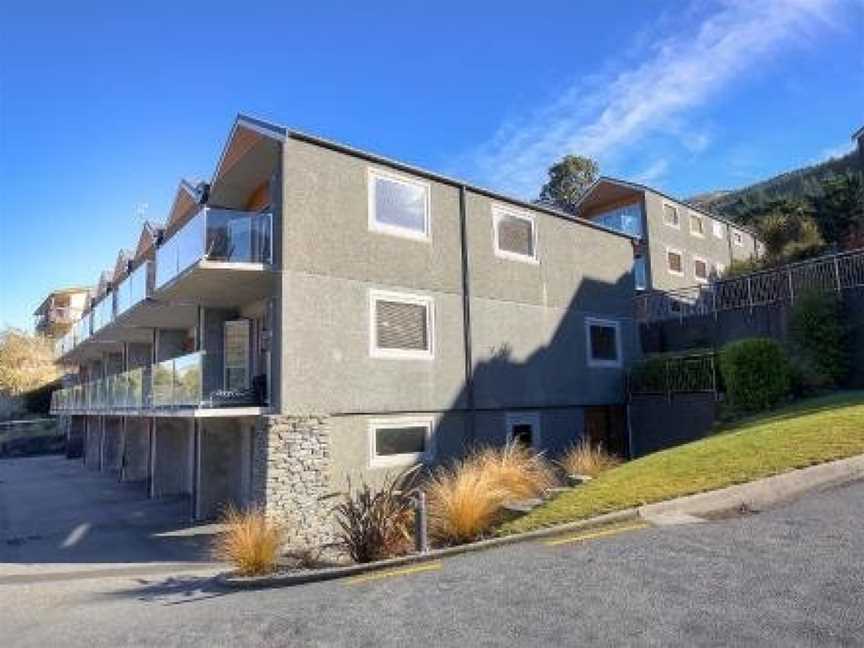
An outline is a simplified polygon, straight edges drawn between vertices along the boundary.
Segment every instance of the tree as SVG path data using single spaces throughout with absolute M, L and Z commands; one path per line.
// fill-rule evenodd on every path
M 599 169 L 597 162 L 589 158 L 576 155 L 567 155 L 558 162 L 550 167 L 548 171 L 549 180 L 544 184 L 540 192 L 539 201 L 552 204 L 558 208 L 575 215 L 577 203 L 586 190 L 598 177 Z
M 864 230 L 864 182 L 860 173 L 847 172 L 841 175 L 834 175 L 823 181 L 821 191 L 813 196 L 812 201 L 814 209 L 818 217 L 819 228 L 826 241 L 845 247 L 849 240 Z
M 0 332 L 0 393 L 16 396 L 37 388 L 55 380 L 60 373 L 54 363 L 51 341 L 45 337 L 29 334 L 16 328 L 8 328 Z

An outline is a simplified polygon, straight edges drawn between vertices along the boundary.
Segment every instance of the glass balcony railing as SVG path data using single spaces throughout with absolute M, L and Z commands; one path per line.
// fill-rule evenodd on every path
M 153 262 L 147 261 L 136 269 L 119 284 L 115 292 L 116 296 L 116 316 L 119 316 L 147 298 L 150 294 L 152 270 Z
M 202 259 L 239 263 L 272 263 L 272 215 L 268 213 L 258 213 L 206 208 L 201 211 L 161 246 L 157 250 L 156 260 L 155 289 L 161 288 L 188 268 Z
M 592 217 L 594 221 L 599 223 L 611 229 L 635 236 L 641 238 L 643 234 L 642 229 L 642 211 L 640 203 L 634 203 L 613 209 Z
M 113 320 L 114 316 L 113 297 L 113 293 L 108 293 L 93 307 L 93 315 L 92 332 L 96 333 Z
M 266 397 L 266 379 L 262 376 L 251 381 L 252 385 L 245 389 L 223 389 L 223 356 L 200 351 L 158 363 L 154 365 L 131 370 L 71 387 L 55 391 L 52 397 L 51 411 L 56 414 L 65 411 L 90 411 L 141 410 L 183 408 L 207 408 L 263 405 Z

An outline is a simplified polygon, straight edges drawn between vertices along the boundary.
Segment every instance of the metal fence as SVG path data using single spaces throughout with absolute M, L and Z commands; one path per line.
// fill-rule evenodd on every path
M 839 292 L 846 289 L 864 286 L 864 248 L 848 252 L 835 254 L 729 279 L 670 291 L 654 291 L 636 297 L 636 316 L 639 322 L 649 322 L 683 318 L 692 316 L 716 314 L 723 311 L 747 308 L 784 301 L 794 303 L 796 297 L 807 292 Z
M 663 395 L 669 398 L 674 394 L 693 393 L 716 393 L 718 388 L 716 357 L 713 352 L 691 355 L 650 358 L 628 370 L 628 394 L 633 395 Z

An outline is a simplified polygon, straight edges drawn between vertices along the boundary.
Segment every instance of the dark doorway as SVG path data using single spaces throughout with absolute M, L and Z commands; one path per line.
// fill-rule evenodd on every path
M 609 452 L 624 458 L 629 456 L 628 438 L 626 422 L 626 411 L 624 405 L 610 405 L 606 406 L 588 406 L 585 411 L 585 430 L 586 436 L 592 445 L 601 444 Z

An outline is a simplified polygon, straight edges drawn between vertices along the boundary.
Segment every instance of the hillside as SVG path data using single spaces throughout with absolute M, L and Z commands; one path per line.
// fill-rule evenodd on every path
M 780 200 L 805 200 L 822 194 L 822 181 L 833 176 L 840 175 L 860 169 L 857 153 L 853 151 L 843 157 L 830 159 L 824 162 L 787 172 L 761 182 L 735 190 L 721 190 L 708 192 L 689 198 L 686 202 L 735 220 L 741 220 L 751 211 L 753 206 Z

